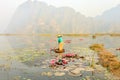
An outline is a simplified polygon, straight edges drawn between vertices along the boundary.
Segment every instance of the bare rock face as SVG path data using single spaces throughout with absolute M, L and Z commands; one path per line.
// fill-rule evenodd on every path
M 53 6 L 49 6 L 49 5 L 43 2 L 38 1 L 34 2 L 35 1 L 31 2 L 27 1 L 26 2 L 19 6 L 16 10 L 9 24 L 7 30 L 6 28 L 6 33 L 18 33 L 16 34 L 22 33 L 26 34 L 37 33 L 37 34 L 42 33 L 56 33 L 60 32 L 65 33 L 63 32 L 69 33 L 73 33 L 73 32 L 77 33 L 81 32 L 81 33 L 85 31 L 85 32 L 90 33 L 95 26 L 94 25 L 93 18 L 88 18 L 81 14 L 82 13 L 77 12 L 73 9 L 69 7 L 63 7 L 57 8 Z M 80 27 L 81 25 L 81 29 L 79 29 Z M 90 29 L 91 27 L 91 31 Z M 82 27 L 83 26 L 85 27 Z

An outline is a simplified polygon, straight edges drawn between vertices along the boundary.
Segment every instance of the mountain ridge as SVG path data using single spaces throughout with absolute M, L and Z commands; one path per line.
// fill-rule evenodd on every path
M 67 7 L 61 7 L 57 8 L 51 5 L 49 5 L 43 2 L 37 1 L 26 1 L 26 2 L 19 6 L 15 12 L 11 21 L 9 24 L 8 28 L 6 29 L 6 33 L 89 33 L 106 32 L 120 32 L 119 23 L 120 23 L 119 18 L 120 18 L 120 14 L 116 15 L 118 17 L 116 18 L 112 17 L 113 21 L 110 18 L 109 20 L 109 16 L 113 14 L 114 13 L 110 12 L 117 8 L 112 8 L 112 9 L 107 11 L 102 15 L 94 18 L 86 17 L 79 12 L 76 12 L 73 8 Z M 114 11 L 117 11 L 119 9 L 120 5 L 119 5 L 118 9 Z M 117 29 L 114 29 L 114 27 L 115 25 Z M 117 21 L 114 20 L 116 19 Z

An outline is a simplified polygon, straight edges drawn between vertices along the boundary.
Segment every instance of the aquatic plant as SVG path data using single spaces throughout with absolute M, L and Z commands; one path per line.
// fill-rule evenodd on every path
M 120 62 L 117 58 L 113 53 L 107 51 L 102 45 L 98 44 L 93 44 L 95 45 L 90 46 L 90 50 L 91 49 L 98 52 L 99 59 L 99 63 L 104 67 L 106 67 L 109 71 L 115 75 L 120 77 Z
M 66 53 L 65 55 L 64 53 L 62 57 L 65 58 L 74 58 L 78 59 L 81 58 L 85 58 L 82 56 L 77 55 L 79 54 L 71 53 Z
M 103 44 L 94 44 L 89 47 L 92 51 L 93 50 L 97 52 L 101 51 L 105 49 Z
M 93 35 L 92 38 L 95 39 L 96 39 L 96 35 Z
M 37 58 L 45 54 L 45 51 L 41 50 L 42 51 L 37 51 L 33 49 L 24 49 L 20 51 L 18 50 L 15 51 L 18 53 L 20 53 L 14 56 L 10 56 L 11 60 L 16 60 L 22 62 L 33 61 Z
M 64 43 L 69 43 L 67 44 L 71 43 L 71 40 L 65 40 Z
M 95 53 L 93 53 L 91 62 L 90 67 L 94 68 L 95 66 L 95 58 L 94 60 Z

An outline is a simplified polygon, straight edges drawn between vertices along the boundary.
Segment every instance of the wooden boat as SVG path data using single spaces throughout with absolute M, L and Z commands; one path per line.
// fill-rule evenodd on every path
M 64 53 L 65 51 L 65 49 L 61 50 L 61 51 L 58 49 L 51 49 L 51 51 L 54 51 L 56 53 Z

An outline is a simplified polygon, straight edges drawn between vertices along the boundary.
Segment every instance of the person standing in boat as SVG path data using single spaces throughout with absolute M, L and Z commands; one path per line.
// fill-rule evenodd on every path
M 63 51 L 64 53 L 63 45 L 64 47 L 64 43 L 61 35 L 56 36 L 58 37 L 58 51 L 62 53 Z
M 59 35 L 57 36 L 58 40 L 58 49 L 57 53 L 59 53 L 58 59 L 59 57 L 60 59 L 61 60 L 63 52 L 64 52 L 64 48 L 63 50 L 64 43 L 61 35 Z

